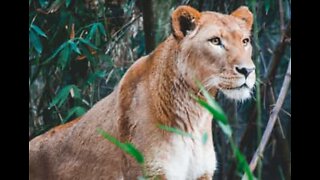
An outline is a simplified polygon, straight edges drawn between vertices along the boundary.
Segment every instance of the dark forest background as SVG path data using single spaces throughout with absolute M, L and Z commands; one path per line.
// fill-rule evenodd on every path
M 201 11 L 209 10 L 224 13 L 229 13 L 242 5 L 248 6 L 253 13 L 255 18 L 252 34 L 252 44 L 254 48 L 253 59 L 257 67 L 257 81 L 253 99 L 243 102 L 237 102 L 226 100 L 222 95 L 218 94 L 218 101 L 226 112 L 234 133 L 232 137 L 249 163 L 258 146 L 279 95 L 291 58 L 291 0 L 155 0 L 29 0 L 29 139 L 43 133 L 56 126 L 80 117 L 98 101 L 107 95 L 112 91 L 131 64 L 140 57 L 149 53 L 171 33 L 170 20 L 170 14 L 178 5 L 187 4 Z M 259 179 L 286 180 L 291 179 L 291 91 L 289 87 L 272 133 L 261 159 L 253 174 Z M 217 125 L 213 125 L 214 141 L 219 163 L 215 179 L 219 180 L 240 179 L 229 141 Z

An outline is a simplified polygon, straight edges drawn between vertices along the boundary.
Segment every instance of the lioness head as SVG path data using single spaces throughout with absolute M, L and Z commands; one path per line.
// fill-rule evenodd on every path
M 243 100 L 249 98 L 255 83 L 255 66 L 252 61 L 251 57 L 252 53 L 252 47 L 250 41 L 250 32 L 253 21 L 253 16 L 247 7 L 242 6 L 229 15 L 212 12 L 200 12 L 188 6 L 181 6 L 173 12 L 171 19 L 173 34 L 180 45 L 178 61 L 178 67 L 190 83 L 194 83 L 194 79 L 200 80 L 208 90 L 214 89 L 219 90 L 228 97 L 237 100 Z

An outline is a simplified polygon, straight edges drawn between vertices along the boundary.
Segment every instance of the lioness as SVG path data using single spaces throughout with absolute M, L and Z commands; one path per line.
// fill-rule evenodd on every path
M 29 144 L 29 175 L 31 180 L 68 179 L 120 179 L 131 180 L 143 175 L 142 168 L 146 177 L 152 179 L 184 180 L 189 179 L 211 179 L 216 168 L 216 157 L 213 145 L 211 131 L 212 116 L 192 98 L 190 94 L 199 95 L 199 88 L 194 80 L 202 82 L 209 92 L 214 96 L 220 91 L 231 99 L 242 100 L 249 98 L 255 82 L 255 67 L 251 59 L 252 49 L 249 36 L 253 21 L 253 16 L 247 7 L 240 7 L 229 15 L 222 14 L 215 12 L 200 12 L 188 6 L 180 6 L 172 14 L 171 18 L 172 34 L 151 53 L 136 61 L 123 77 L 119 84 L 111 94 L 100 101 L 78 121 L 63 125 L 33 139 Z M 145 165 L 141 168 L 133 158 L 123 152 L 113 144 L 101 137 L 97 132 L 97 128 L 101 128 L 123 142 L 131 142 L 145 156 Z M 193 138 L 159 129 L 158 124 L 177 128 L 192 134 Z M 204 144 L 201 139 L 204 133 L 208 133 L 208 141 Z

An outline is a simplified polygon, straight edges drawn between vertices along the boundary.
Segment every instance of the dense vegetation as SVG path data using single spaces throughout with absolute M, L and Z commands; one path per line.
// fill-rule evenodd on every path
M 247 5 L 255 15 L 254 28 L 252 32 L 252 38 L 254 49 L 253 59 L 257 67 L 257 83 L 254 94 L 256 98 L 242 103 L 229 101 L 219 94 L 218 100 L 227 114 L 233 131 L 232 139 L 246 157 L 249 163 L 260 142 L 283 83 L 291 57 L 291 0 L 266 0 L 262 1 L 254 0 L 201 0 L 197 1 L 189 0 L 87 0 L 29 0 L 29 139 L 46 131 L 55 126 L 81 116 L 99 100 L 111 92 L 128 68 L 135 60 L 151 51 L 158 44 L 166 38 L 170 32 L 170 14 L 176 6 L 183 4 L 188 4 L 201 11 L 208 10 L 228 13 L 242 5 Z M 263 154 L 263 159 L 259 162 L 254 174 L 260 179 L 291 179 L 291 130 L 291 92 L 289 88 L 272 134 Z M 222 130 L 215 124 L 213 128 L 215 147 L 218 155 L 219 169 L 215 176 L 216 179 L 239 179 L 230 141 L 224 134 Z

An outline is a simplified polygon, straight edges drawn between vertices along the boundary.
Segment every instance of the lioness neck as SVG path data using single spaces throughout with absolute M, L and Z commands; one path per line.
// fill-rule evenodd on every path
M 137 87 L 142 85 L 144 89 L 149 89 L 144 91 L 149 99 L 142 100 L 148 104 L 148 107 L 155 118 L 154 123 L 158 125 L 164 125 L 177 128 L 189 132 L 202 128 L 204 119 L 210 119 L 211 117 L 206 110 L 199 105 L 191 96 L 191 94 L 198 95 L 199 89 L 193 85 L 191 80 L 187 79 L 184 74 L 179 71 L 181 64 L 179 64 L 177 58 L 181 58 L 179 44 L 172 35 L 171 35 L 150 54 L 140 59 L 130 68 L 121 81 L 119 85 L 118 101 L 120 124 L 120 129 L 128 129 L 130 124 L 127 112 L 133 99 L 133 95 L 137 91 Z M 123 139 L 127 139 L 129 135 L 129 131 L 124 131 L 120 138 Z
M 154 79 L 150 85 L 154 90 L 155 94 L 153 94 L 153 107 L 156 113 L 158 122 L 160 124 L 181 129 L 187 132 L 191 132 L 198 128 L 202 128 L 203 122 L 201 122 L 204 116 L 210 119 L 206 110 L 199 105 L 192 97 L 191 94 L 198 95 L 199 89 L 193 85 L 194 83 L 187 79 L 183 73 L 179 71 L 181 64 L 179 64 L 177 58 L 181 58 L 180 50 L 178 42 L 174 38 L 172 35 L 167 40 L 156 49 L 150 56 L 154 56 L 157 58 L 152 58 L 155 62 L 154 71 L 156 76 L 152 76 Z

